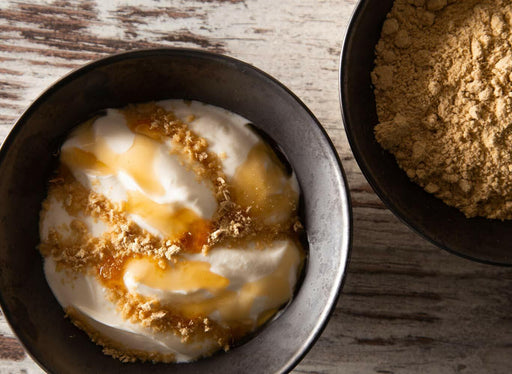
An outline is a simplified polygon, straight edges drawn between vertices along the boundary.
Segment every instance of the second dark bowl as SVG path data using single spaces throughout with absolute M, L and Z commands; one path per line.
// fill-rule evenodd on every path
M 445 204 L 409 180 L 405 172 L 399 168 L 393 155 L 384 150 L 375 139 L 373 130 L 378 121 L 370 73 L 374 69 L 375 47 L 380 37 L 381 28 L 387 14 L 391 9 L 393 0 L 362 0 L 356 8 L 347 31 L 341 56 L 340 77 L 340 96 L 345 129 L 354 155 L 362 171 L 372 187 L 389 209 L 414 230 L 438 246 L 450 252 L 469 259 L 496 265 L 512 265 L 512 251 L 510 247 L 512 240 L 512 222 L 475 218 L 468 219 L 458 210 Z

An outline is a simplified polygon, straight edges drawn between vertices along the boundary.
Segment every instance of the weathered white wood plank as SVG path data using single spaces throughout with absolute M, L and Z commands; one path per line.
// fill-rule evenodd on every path
M 354 245 L 351 264 L 344 291 L 334 315 L 321 338 L 295 371 L 299 373 L 509 373 L 512 366 L 512 270 L 468 262 L 442 251 L 416 235 L 389 212 L 368 185 L 353 158 L 344 133 L 338 101 L 338 64 L 343 35 L 356 1 L 352 0 L 191 0 L 175 0 L 164 2 L 153 0 L 115 1 L 35 1 L 3 0 L 0 4 L 0 142 L 4 139 L 16 118 L 51 83 L 74 68 L 96 58 L 112 53 L 139 48 L 170 46 L 197 47 L 230 55 L 255 65 L 279 79 L 300 97 L 317 116 L 331 137 L 340 155 L 351 187 L 354 210 Z M 0 373 L 40 373 L 40 369 L 24 354 L 4 320 L 0 318 Z

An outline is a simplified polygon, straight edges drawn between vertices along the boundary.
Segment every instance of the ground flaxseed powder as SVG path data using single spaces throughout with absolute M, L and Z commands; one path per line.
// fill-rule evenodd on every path
M 508 0 L 396 0 L 383 25 L 381 38 L 376 47 L 376 65 L 372 75 L 380 123 L 375 128 L 375 136 L 382 147 L 394 154 L 399 165 L 411 179 L 449 205 L 458 208 L 468 217 L 480 216 L 501 219 L 512 219 L 512 2 Z

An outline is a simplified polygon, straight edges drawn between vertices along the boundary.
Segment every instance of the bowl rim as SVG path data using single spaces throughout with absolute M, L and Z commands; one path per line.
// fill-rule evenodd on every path
M 320 131 L 335 161 L 333 170 L 336 183 L 336 189 L 340 196 L 343 220 L 347 223 L 337 234 L 341 237 L 339 250 L 340 256 L 336 274 L 332 281 L 328 299 L 315 325 L 299 348 L 288 361 L 281 365 L 279 372 L 290 372 L 306 356 L 323 332 L 336 306 L 345 282 L 352 251 L 353 227 L 352 207 L 348 182 L 338 153 L 332 141 L 323 127 L 315 116 L 299 97 L 274 77 L 249 63 L 227 55 L 194 48 L 168 47 L 160 48 L 145 48 L 119 52 L 96 59 L 73 69 L 55 81 L 32 101 L 16 120 L 0 147 L 0 169 L 10 146 L 15 142 L 18 133 L 25 122 L 47 97 L 72 80 L 94 69 L 119 61 L 152 56 L 190 56 L 215 61 L 222 64 L 233 64 L 237 70 L 249 70 L 256 74 L 259 78 L 265 80 L 281 89 L 297 103 L 302 107 Z M 12 316 L 0 291 L 0 307 L 11 330 L 24 349 L 26 354 L 42 369 L 46 372 L 51 372 L 52 368 L 45 365 L 36 353 L 32 352 L 18 335 L 11 322 Z
M 512 267 L 512 263 L 488 260 L 472 256 L 452 249 L 409 221 L 409 219 L 406 215 L 401 213 L 394 203 L 379 186 L 377 182 L 370 172 L 367 164 L 362 156 L 362 153 L 358 147 L 352 132 L 352 126 L 348 120 L 348 108 L 346 107 L 345 92 L 346 73 L 345 69 L 347 57 L 347 44 L 352 35 L 355 22 L 359 17 L 364 7 L 370 0 L 359 0 L 351 16 L 344 36 L 339 60 L 338 79 L 338 90 L 340 107 L 346 135 L 355 159 L 364 176 L 374 191 L 385 205 L 397 218 L 414 232 L 436 246 L 452 254 L 465 259 L 484 264 L 505 267 Z

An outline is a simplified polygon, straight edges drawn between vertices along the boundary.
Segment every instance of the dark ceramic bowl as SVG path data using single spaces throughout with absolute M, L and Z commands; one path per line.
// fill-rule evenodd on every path
M 146 371 L 153 373 L 244 373 L 267 373 L 291 370 L 307 352 L 322 331 L 337 301 L 346 269 L 351 239 L 351 218 L 348 191 L 342 168 L 333 145 L 317 120 L 299 99 L 274 79 L 252 66 L 228 57 L 194 50 L 178 49 L 159 49 L 138 51 L 111 56 L 87 65 L 60 80 L 38 98 L 21 117 L 3 145 L 0 154 L 0 282 L 2 309 L 11 326 L 31 356 L 46 370 L 53 373 L 138 373 Z M 43 272 L 42 259 L 36 248 L 38 241 L 38 213 L 46 192 L 46 183 L 55 165 L 55 154 L 68 131 L 74 126 L 101 109 L 167 98 L 193 99 L 225 108 L 246 117 L 277 142 L 287 156 L 296 173 L 303 192 L 303 214 L 309 242 L 309 256 L 303 281 L 293 301 L 282 314 L 249 341 L 227 352 L 189 364 L 125 364 L 102 354 L 101 350 L 67 320 L 47 285 Z
M 505 222 L 480 218 L 467 219 L 459 210 L 448 206 L 409 180 L 405 172 L 398 167 L 393 155 L 382 149 L 375 139 L 373 129 L 378 122 L 374 95 L 369 72 L 373 71 L 375 55 L 374 50 L 379 39 L 383 22 L 392 5 L 393 0 L 362 0 L 355 10 L 347 32 L 341 57 L 340 76 L 340 94 L 343 117 L 346 131 L 353 153 L 360 167 L 370 184 L 389 209 L 414 230 L 438 246 L 448 251 L 469 259 L 491 264 L 512 265 L 512 251 L 510 247 L 512 240 L 512 221 Z

